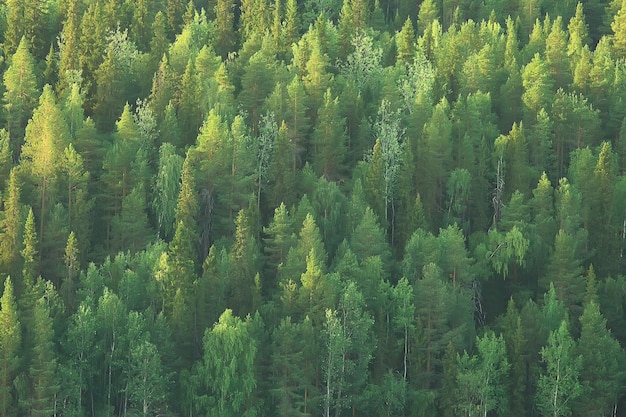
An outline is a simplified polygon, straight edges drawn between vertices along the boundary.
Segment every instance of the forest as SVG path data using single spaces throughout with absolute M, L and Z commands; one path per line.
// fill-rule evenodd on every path
M 328 417 L 619 416 L 626 406 L 626 0 L 255 0 L 0 0 L 0 417 L 197 417 Z

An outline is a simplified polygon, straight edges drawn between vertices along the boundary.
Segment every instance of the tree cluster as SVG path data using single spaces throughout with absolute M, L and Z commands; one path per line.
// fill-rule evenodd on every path
M 626 119 L 626 1 L 435 0 L 300 0 L 6 0 L 0 3 L 0 70 L 2 74 L 0 126 L 0 417 L 19 416 L 376 416 L 604 416 L 626 407 Z

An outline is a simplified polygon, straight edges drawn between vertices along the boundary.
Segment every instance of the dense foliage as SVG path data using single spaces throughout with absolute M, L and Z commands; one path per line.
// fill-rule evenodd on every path
M 626 1 L 518 0 L 316 0 L 4 0 L 0 2 L 2 94 L 0 142 L 0 417 L 15 416 L 437 416 L 614 416 L 626 407 L 626 260 Z

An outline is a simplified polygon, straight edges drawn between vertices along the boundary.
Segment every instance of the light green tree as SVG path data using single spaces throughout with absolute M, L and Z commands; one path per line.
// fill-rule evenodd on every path
M 582 362 L 582 357 L 576 353 L 576 345 L 569 332 L 567 320 L 563 320 L 558 328 L 550 334 L 547 345 L 541 349 L 541 358 L 546 367 L 539 377 L 537 388 L 536 405 L 542 415 L 546 417 L 558 417 L 570 415 L 576 399 L 582 394 L 582 387 L 579 381 Z
M 3 107 L 4 113 L 7 123 L 7 129 L 13 142 L 12 149 L 13 154 L 17 154 L 23 140 L 25 129 L 34 109 L 37 105 L 37 98 L 39 94 L 36 77 L 34 60 L 29 50 L 30 44 L 26 39 L 22 39 L 19 44 L 16 51 L 12 57 L 10 66 L 5 72 L 3 77 L 5 90 L 3 98 Z
M 198 368 L 201 385 L 204 389 L 199 400 L 207 404 L 205 411 L 212 415 L 217 415 L 228 417 L 247 415 L 254 412 L 254 407 L 251 401 L 256 382 L 254 371 L 254 363 L 257 350 L 257 346 L 248 329 L 248 324 L 232 314 L 232 310 L 226 310 L 220 317 L 219 322 L 205 332 L 203 340 L 203 359 L 201 364 Z
M 466 352 L 461 356 L 457 356 L 458 366 L 457 380 L 458 384 L 458 410 L 469 417 L 474 416 L 485 416 L 494 411 L 499 415 L 506 415 L 507 403 L 506 381 L 510 366 L 507 359 L 505 342 L 502 336 L 497 336 L 492 332 L 488 332 L 482 337 L 477 339 L 477 355 L 470 357 Z
M 13 379 L 15 378 L 19 363 L 19 353 L 21 345 L 21 330 L 13 286 L 11 278 L 7 277 L 4 281 L 4 290 L 0 299 L 0 416 L 5 417 L 13 415 L 16 404 L 13 397 Z

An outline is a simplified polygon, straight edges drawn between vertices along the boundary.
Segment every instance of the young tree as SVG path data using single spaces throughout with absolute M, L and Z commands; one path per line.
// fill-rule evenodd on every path
M 159 410 L 159 405 L 162 404 L 166 397 L 166 381 L 163 368 L 161 361 L 161 356 L 156 346 L 150 341 L 145 340 L 134 343 L 129 353 L 130 354 L 128 374 L 127 390 L 129 403 L 128 409 L 146 417 Z
M 346 288 L 341 298 L 339 310 L 335 311 L 327 309 L 324 330 L 324 337 L 326 344 L 326 357 L 324 361 L 324 416 L 330 417 L 332 409 L 336 417 L 343 410 L 351 407 L 354 414 L 363 388 L 367 380 L 367 368 L 372 357 L 373 341 L 371 332 L 373 321 L 369 314 L 363 310 L 363 297 L 352 281 Z
M 170 143 L 163 143 L 159 150 L 159 164 L 152 204 L 157 220 L 159 235 L 166 239 L 170 239 L 173 235 L 175 218 L 175 213 L 177 201 L 181 186 L 180 183 L 182 167 L 184 162 L 184 158 L 177 154 L 174 146 Z
M 551 333 L 548 340 L 548 345 L 541 349 L 541 358 L 547 369 L 540 376 L 537 389 L 536 405 L 543 416 L 558 417 L 571 415 L 573 403 L 582 393 L 582 387 L 579 381 L 581 368 L 582 358 L 576 354 L 576 345 L 569 332 L 567 320 L 563 320 L 558 328 Z
M 402 379 L 407 382 L 408 370 L 408 364 L 409 354 L 413 337 L 413 333 L 415 330 L 415 310 L 413 288 L 407 279 L 404 276 L 393 289 L 392 295 L 395 307 L 393 319 L 394 326 L 397 326 L 403 336 L 401 339 L 403 351 L 402 358 Z

